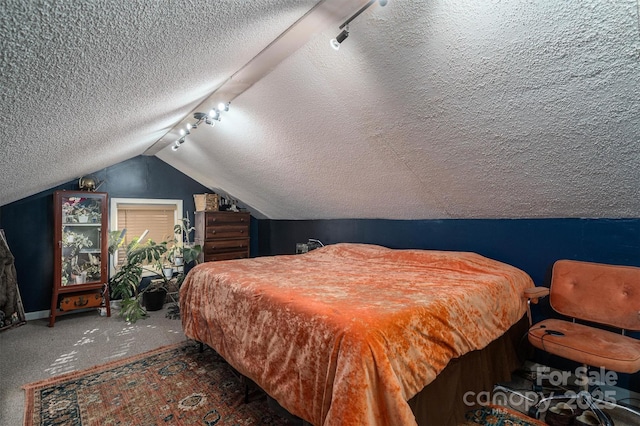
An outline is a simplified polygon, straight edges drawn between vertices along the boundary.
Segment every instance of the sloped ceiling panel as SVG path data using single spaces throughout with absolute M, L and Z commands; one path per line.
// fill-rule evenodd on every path
M 2 88 L 2 112 L 0 119 L 0 206 L 141 154 L 168 131 L 227 78 L 266 46 L 314 5 L 314 1 L 287 0 L 163 1 L 39 1 L 6 0 L 0 3 L 0 81 Z
M 197 129 L 177 153 L 166 149 L 157 156 L 212 188 L 218 188 L 245 202 L 258 214 L 277 219 L 351 218 L 401 218 L 639 217 L 640 205 L 640 32 L 637 1 L 585 1 L 558 2 L 392 1 L 385 7 L 372 8 L 350 24 L 350 35 L 337 53 L 329 48 L 328 40 L 337 34 L 337 26 L 312 40 L 232 104 L 232 109 L 217 128 Z
M 176 153 L 165 147 L 156 156 L 208 186 L 242 200 L 256 216 L 279 219 L 347 218 L 636 217 L 640 209 L 640 40 L 639 4 L 636 0 L 508 1 L 391 0 L 385 8 L 376 3 L 350 24 L 350 35 L 337 53 L 327 44 L 338 32 L 338 24 L 316 36 L 233 101 L 230 111 L 216 128 L 199 128 Z M 216 89 L 314 6 L 316 1 L 231 0 L 211 2 L 180 0 L 169 2 L 29 2 L 10 0 L 0 3 L 0 78 L 3 110 L 0 119 L 0 206 L 148 151 Z

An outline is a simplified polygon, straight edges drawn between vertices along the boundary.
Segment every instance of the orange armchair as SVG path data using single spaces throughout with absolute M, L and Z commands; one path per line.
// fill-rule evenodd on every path
M 525 294 L 530 303 L 536 303 L 538 299 L 548 294 L 551 307 L 555 311 L 572 320 L 556 319 L 547 319 L 532 325 L 528 332 L 528 338 L 532 345 L 546 352 L 580 363 L 586 366 L 599 367 L 621 373 L 637 373 L 640 369 L 640 340 L 625 335 L 626 331 L 640 331 L 640 268 L 569 260 L 558 260 L 553 266 L 551 285 L 549 289 L 538 287 L 528 290 Z M 601 410 L 606 406 L 616 406 L 639 415 L 639 413 L 627 407 L 594 398 L 588 391 L 588 384 L 585 379 L 584 389 L 579 392 L 577 397 L 596 415 L 601 424 L 611 425 L 610 418 Z M 537 403 L 536 410 L 545 402 L 560 397 L 548 397 Z M 606 330 L 595 325 L 600 325 L 620 332 Z M 540 413 L 534 410 L 533 414 L 537 417 Z

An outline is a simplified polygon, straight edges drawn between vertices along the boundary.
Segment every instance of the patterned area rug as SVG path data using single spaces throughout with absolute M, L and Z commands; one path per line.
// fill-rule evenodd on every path
M 467 420 L 462 426 L 482 425 L 489 426 L 546 426 L 546 423 L 529 417 L 516 411 L 503 406 L 487 405 L 467 412 L 465 416 Z
M 228 364 L 212 350 L 207 349 L 200 354 L 198 344 L 191 342 L 162 348 L 133 357 L 94 367 L 87 370 L 71 373 L 24 386 L 26 394 L 25 413 L 25 425 L 71 425 L 75 426 L 98 425 L 247 425 L 290 425 L 269 408 L 265 394 L 257 389 L 250 392 L 248 404 L 244 402 L 245 388 L 240 379 Z

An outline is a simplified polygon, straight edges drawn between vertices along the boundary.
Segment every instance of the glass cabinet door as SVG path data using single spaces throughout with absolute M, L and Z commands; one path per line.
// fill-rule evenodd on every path
M 102 214 L 104 200 L 100 197 L 82 194 L 83 196 L 63 196 L 61 200 L 62 218 L 62 241 L 61 260 L 62 264 L 60 285 L 65 286 L 85 284 L 102 281 L 102 262 L 107 259 L 102 259 L 102 229 L 103 225 Z
M 56 316 L 69 311 L 99 306 L 106 308 L 106 315 L 110 316 L 108 285 L 108 240 L 108 210 L 106 193 L 79 191 L 56 191 L 54 195 L 54 236 L 55 240 L 54 255 L 54 276 L 49 326 L 54 326 Z

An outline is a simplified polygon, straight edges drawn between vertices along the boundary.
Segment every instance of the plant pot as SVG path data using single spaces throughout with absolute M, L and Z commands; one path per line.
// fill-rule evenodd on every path
M 157 311 L 162 309 L 165 302 L 167 291 L 164 289 L 158 289 L 160 290 L 149 291 L 143 292 L 143 303 L 147 311 Z
M 183 264 L 183 257 L 178 257 L 177 255 L 174 259 L 174 265 L 177 266 L 182 266 Z
M 77 275 L 75 275 L 75 284 L 85 284 L 87 280 L 87 273 L 88 272 L 84 271 L 83 272 Z
M 164 267 L 162 268 L 163 274 L 166 277 L 164 278 L 171 279 L 173 276 L 173 267 L 169 267 Z

